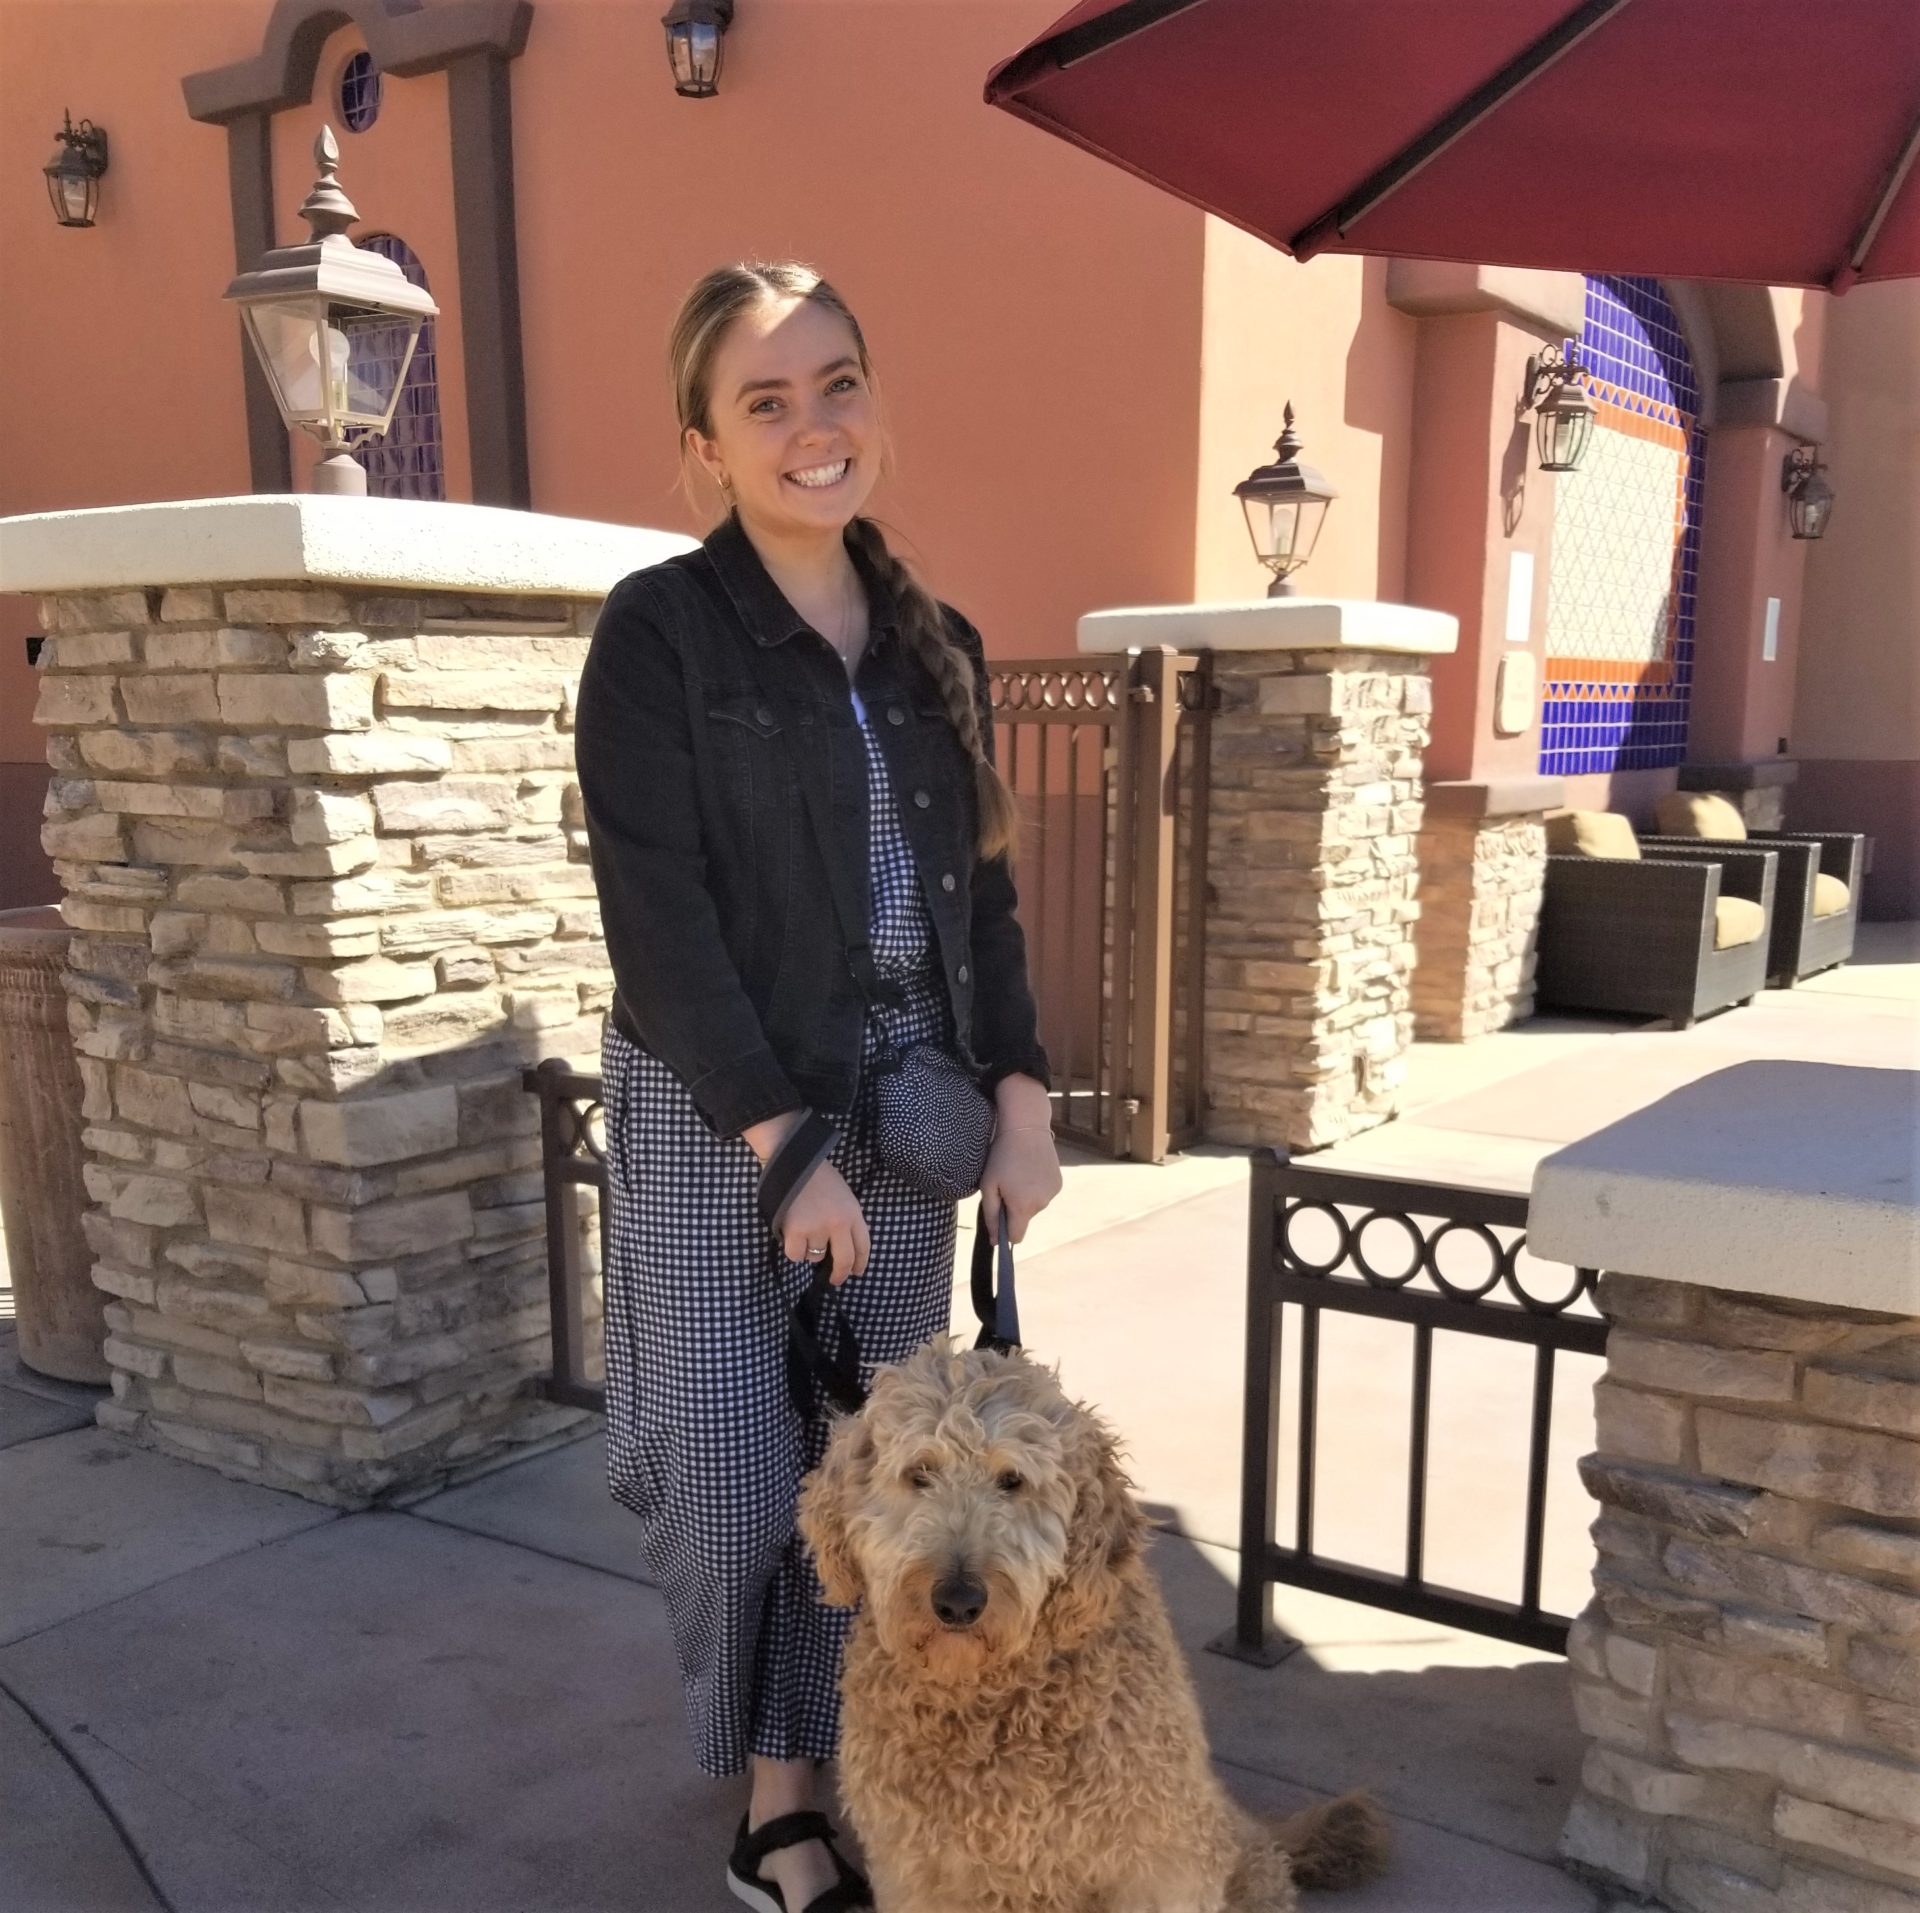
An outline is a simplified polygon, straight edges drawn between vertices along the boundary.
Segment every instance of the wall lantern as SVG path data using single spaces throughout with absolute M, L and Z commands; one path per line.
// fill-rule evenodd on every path
M 1576 472 L 1591 436 L 1596 411 L 1583 388 L 1586 370 L 1579 360 L 1577 350 L 1570 342 L 1566 348 L 1548 347 L 1528 360 L 1525 391 L 1520 410 L 1535 410 L 1539 467 L 1548 472 Z
M 1267 594 L 1270 598 L 1292 594 L 1291 575 L 1309 560 L 1329 506 L 1339 493 L 1316 469 L 1298 461 L 1302 443 L 1294 427 L 1294 410 L 1289 402 L 1284 409 L 1283 432 L 1275 446 L 1276 460 L 1255 470 L 1235 488 L 1235 495 L 1241 500 L 1257 557 L 1275 574 Z
M 1791 534 L 1795 539 L 1818 540 L 1824 535 L 1835 499 L 1834 489 L 1824 476 L 1816 446 L 1800 446 L 1789 452 L 1783 462 L 1781 486 L 1788 499 L 1788 512 Z
M 667 50 L 677 94 L 692 98 L 706 98 L 716 95 L 724 48 L 724 37 L 733 20 L 734 0 L 675 0 L 661 20 L 666 30 Z
M 106 132 L 84 117 L 76 129 L 69 112 L 63 111 L 63 128 L 56 132 L 57 148 L 43 169 L 56 218 L 62 227 L 93 227 L 98 197 L 98 182 L 108 168 L 108 140 Z
M 268 251 L 257 268 L 233 279 L 224 296 L 238 305 L 286 425 L 309 431 L 324 448 L 312 482 L 315 492 L 365 496 L 367 474 L 351 455 L 351 444 L 389 430 L 424 321 L 438 313 L 437 303 L 386 257 L 356 248 L 345 233 L 359 216 L 335 180 L 340 151 L 331 127 L 323 127 L 314 148 L 320 176 L 299 211 L 311 230 L 309 242 Z

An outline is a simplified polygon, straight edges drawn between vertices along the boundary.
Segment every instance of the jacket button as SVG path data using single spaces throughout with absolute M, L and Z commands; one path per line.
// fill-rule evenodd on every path
M 916 807 L 924 810 L 929 808 L 932 800 L 928 791 L 924 789 L 917 789 L 913 795 L 913 800 Z
M 968 966 L 963 964 L 957 969 L 956 976 L 958 983 L 964 984 L 969 981 L 970 973 Z
M 754 714 L 755 722 L 762 727 L 770 726 L 774 721 L 772 711 L 767 707 L 761 706 L 756 708 Z
M 956 887 L 956 879 L 952 873 L 944 873 L 941 878 L 941 886 L 944 892 L 952 893 Z
M 897 727 L 905 723 L 905 711 L 897 705 L 889 708 L 887 713 L 888 721 Z

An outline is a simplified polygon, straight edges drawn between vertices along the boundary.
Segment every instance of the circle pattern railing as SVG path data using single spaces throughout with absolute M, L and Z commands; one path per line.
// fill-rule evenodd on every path
M 1327 1279 L 1358 1277 L 1360 1284 L 1379 1290 L 1404 1290 L 1424 1277 L 1438 1294 L 1461 1304 L 1479 1304 L 1500 1294 L 1531 1315 L 1559 1315 L 1594 1299 L 1597 1271 L 1574 1268 L 1563 1294 L 1539 1294 L 1527 1286 L 1518 1267 L 1527 1242 L 1525 1231 L 1453 1218 L 1424 1218 L 1399 1210 L 1369 1207 L 1351 1216 L 1338 1204 L 1317 1200 L 1298 1200 L 1283 1205 L 1277 1246 L 1281 1259 L 1292 1273 Z M 1479 1266 L 1469 1273 L 1460 1267 L 1458 1253 L 1443 1259 L 1444 1246 L 1472 1244 Z M 1378 1236 L 1369 1244 L 1369 1233 L 1377 1228 L 1399 1232 L 1400 1253 L 1390 1261 Z M 1316 1217 L 1319 1254 L 1311 1253 L 1301 1224 Z
M 1097 714 L 1114 714 L 1125 705 L 1125 673 L 1114 667 L 1096 664 L 1081 666 L 1052 664 L 1023 666 L 1016 663 L 994 666 L 989 673 L 989 691 L 995 713 L 1043 710 L 1074 710 Z

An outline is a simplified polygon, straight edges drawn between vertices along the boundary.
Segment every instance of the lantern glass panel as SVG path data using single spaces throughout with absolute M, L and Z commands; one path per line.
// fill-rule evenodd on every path
M 1302 502 L 1298 495 L 1275 497 L 1246 496 L 1242 502 L 1256 553 L 1264 563 L 1290 568 L 1298 536 Z
M 1564 405 L 1549 401 L 1538 412 L 1537 431 L 1540 464 L 1543 470 L 1572 472 L 1577 469 L 1586 449 L 1593 424 L 1593 412 L 1584 406 Z
M 1830 485 L 1815 472 L 1790 498 L 1790 519 L 1792 534 L 1797 539 L 1818 540 L 1824 535 L 1833 504 L 1834 494 Z
M 709 21 L 694 20 L 667 28 L 669 53 L 676 89 L 688 93 L 710 93 L 716 89 L 722 54 L 722 35 L 717 25 Z
M 57 218 L 64 225 L 81 226 L 93 224 L 98 181 L 88 172 L 63 167 L 47 175 L 50 197 Z
M 419 331 L 419 320 L 315 299 L 284 303 L 256 303 L 245 308 L 247 321 L 276 390 L 276 398 L 287 424 L 319 429 L 328 440 L 341 441 L 351 430 L 386 431 Z

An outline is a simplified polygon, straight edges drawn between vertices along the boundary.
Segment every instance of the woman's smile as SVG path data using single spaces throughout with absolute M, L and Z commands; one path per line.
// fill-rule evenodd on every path
M 822 491 L 834 488 L 844 480 L 853 464 L 851 458 L 842 458 L 836 461 L 797 469 L 783 474 L 787 480 L 811 491 Z

